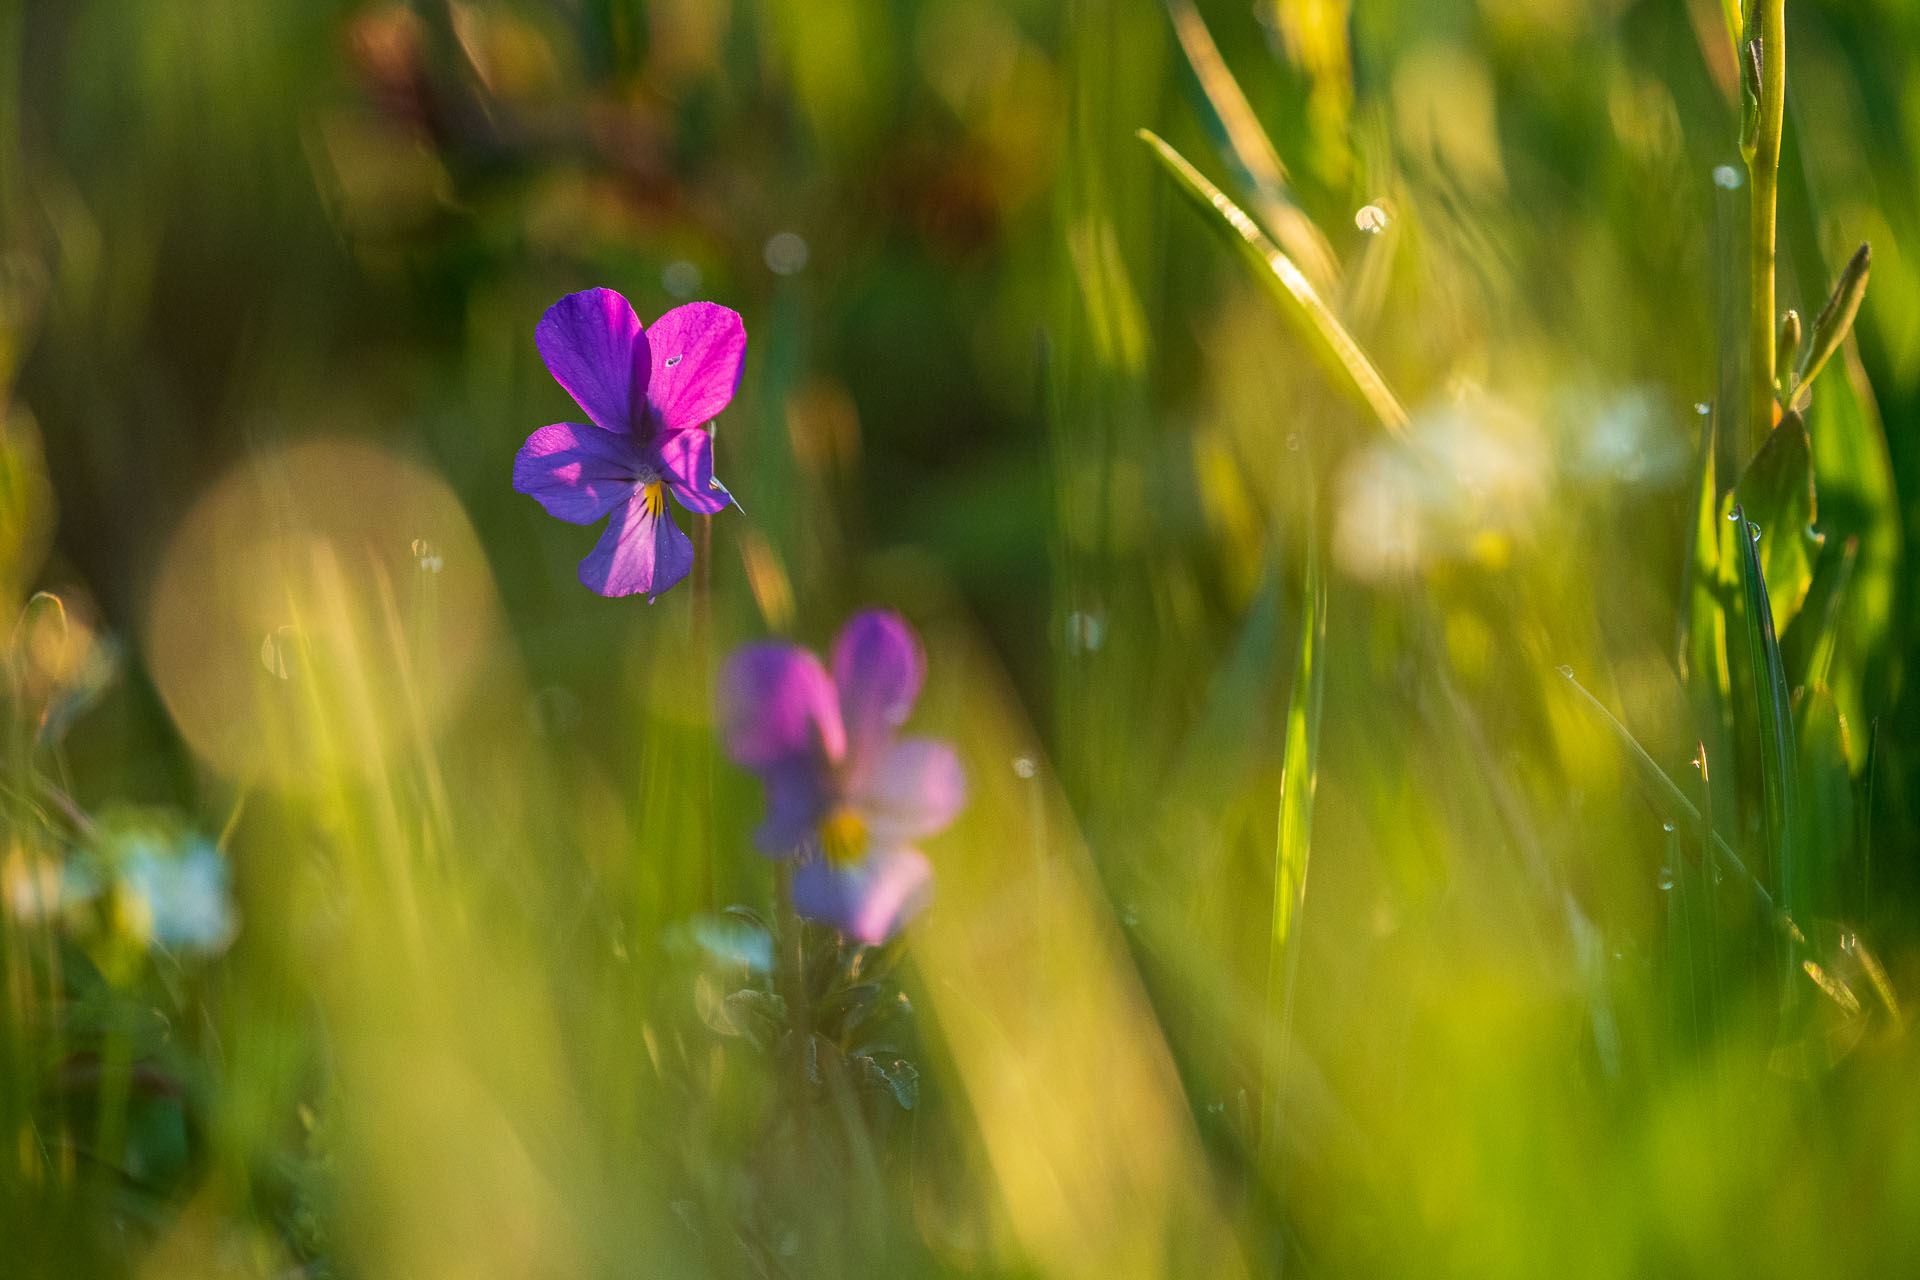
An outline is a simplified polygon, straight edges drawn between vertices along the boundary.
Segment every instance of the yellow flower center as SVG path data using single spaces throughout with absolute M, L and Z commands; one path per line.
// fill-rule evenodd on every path
M 843 867 L 858 862 L 866 852 L 866 827 L 859 815 L 849 807 L 842 805 L 831 811 L 819 824 L 818 835 L 822 853 L 829 863 Z
M 663 483 L 657 479 L 642 486 L 641 497 L 646 511 L 657 518 L 665 511 L 665 488 Z

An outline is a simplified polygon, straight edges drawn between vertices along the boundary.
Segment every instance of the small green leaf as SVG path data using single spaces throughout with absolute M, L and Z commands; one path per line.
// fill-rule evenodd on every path
M 1809 386 L 1849 333 L 1862 301 L 1867 284 L 1871 259 L 1870 246 L 1863 243 L 1843 271 L 1828 301 L 1812 325 L 1809 339 L 1795 382 L 1800 387 Z
M 1741 543 L 1740 573 L 1745 604 L 1748 659 L 1756 698 L 1761 744 L 1760 768 L 1765 805 L 1766 827 L 1774 865 L 1774 881 L 1782 906 L 1790 917 L 1796 915 L 1799 903 L 1791 894 L 1796 882 L 1795 847 L 1798 824 L 1798 770 L 1790 695 L 1755 535 L 1736 539 Z M 1734 515 L 1739 528 L 1752 534 L 1757 526 L 1749 525 L 1744 508 L 1736 505 Z
M 1293 261 L 1272 242 L 1256 223 L 1183 157 L 1151 131 L 1143 129 L 1137 133 L 1187 197 L 1208 215 L 1208 223 L 1234 243 L 1284 316 L 1293 324 L 1339 385 L 1366 406 L 1390 432 L 1404 434 L 1408 415 L 1378 370 Z

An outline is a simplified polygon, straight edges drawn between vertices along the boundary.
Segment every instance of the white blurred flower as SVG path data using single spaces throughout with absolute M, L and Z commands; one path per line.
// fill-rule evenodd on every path
M 129 845 L 121 865 L 118 889 L 121 915 L 131 932 L 169 948 L 215 954 L 227 948 L 237 930 L 237 918 L 229 896 L 227 867 L 217 848 L 201 839 L 171 850 L 158 842 L 143 839 Z
M 1339 476 L 1333 550 L 1342 567 L 1359 578 L 1378 579 L 1407 575 L 1438 560 L 1502 560 L 1514 539 L 1529 532 L 1547 498 L 1551 470 L 1545 442 L 1536 423 L 1485 397 L 1472 397 L 1416 417 L 1405 440 L 1381 440 L 1353 455 Z

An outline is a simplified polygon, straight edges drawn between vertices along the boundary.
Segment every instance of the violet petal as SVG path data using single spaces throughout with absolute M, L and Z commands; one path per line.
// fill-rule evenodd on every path
M 813 653 L 792 644 L 764 643 L 743 647 L 729 659 L 719 678 L 723 736 L 731 759 L 742 766 L 765 773 L 787 764 L 806 764 L 818 770 L 844 756 L 845 735 L 832 681 Z
M 857 940 L 870 945 L 882 944 L 925 906 L 932 896 L 932 868 L 923 854 L 912 848 L 878 850 L 854 867 L 838 868 L 818 859 L 803 865 L 794 873 L 793 894 L 796 910 L 806 918 L 828 924 Z
M 654 451 L 659 468 L 676 500 L 684 509 L 701 514 L 713 514 L 725 508 L 731 501 L 731 495 L 724 490 L 712 488 L 713 474 L 711 439 L 706 431 L 695 428 L 674 432 L 655 442 Z
M 644 593 L 655 595 L 666 590 L 686 576 L 692 566 L 693 550 L 691 542 L 665 512 L 663 501 L 657 509 L 650 504 L 645 490 L 636 491 L 629 501 L 614 511 L 612 521 L 592 551 L 579 563 L 580 582 L 603 596 L 614 597 Z
M 852 763 L 849 770 L 857 776 L 878 756 L 899 725 L 905 721 L 918 695 L 924 676 L 924 655 L 910 626 L 895 612 L 870 609 L 855 615 L 845 624 L 833 648 L 832 669 L 846 727 Z
M 641 458 L 630 437 L 595 426 L 560 422 L 534 431 L 514 458 L 513 486 L 516 491 L 535 497 L 550 515 L 571 523 L 588 524 L 603 518 L 632 493 Z
M 566 295 L 550 307 L 536 327 L 536 345 L 551 374 L 569 392 L 594 423 L 610 431 L 633 433 L 638 420 L 635 411 L 645 403 L 651 361 L 648 340 L 640 321 L 627 301 L 617 292 L 601 288 Z

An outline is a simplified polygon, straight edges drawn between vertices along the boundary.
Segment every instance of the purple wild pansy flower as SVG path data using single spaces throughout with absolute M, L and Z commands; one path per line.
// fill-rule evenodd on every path
M 924 659 L 917 638 L 903 619 L 889 611 L 865 611 L 850 619 L 834 644 L 831 675 L 812 652 L 792 644 L 764 643 L 744 647 L 729 660 L 721 678 L 722 718 L 728 752 L 737 763 L 760 774 L 767 788 L 767 812 L 754 841 L 770 857 L 800 859 L 792 881 L 797 911 L 872 946 L 884 942 L 924 906 L 931 893 L 931 867 L 912 842 L 944 830 L 964 804 L 965 780 L 953 748 L 943 741 L 897 735 L 922 686 Z
M 549 513 L 571 523 L 590 524 L 612 514 L 608 528 L 578 568 L 582 583 L 605 597 L 660 593 L 684 578 L 692 566 L 692 543 L 665 512 L 667 492 L 687 511 L 711 515 L 728 505 L 732 496 L 713 478 L 711 440 L 703 427 L 729 403 L 740 380 L 746 339 L 741 318 L 731 309 L 708 302 L 689 303 L 666 312 L 647 330 L 623 296 L 609 289 L 593 289 L 564 296 L 548 310 L 536 328 L 536 345 L 550 372 L 582 408 L 592 424 L 558 423 L 534 431 L 514 459 L 513 488 L 536 498 Z

